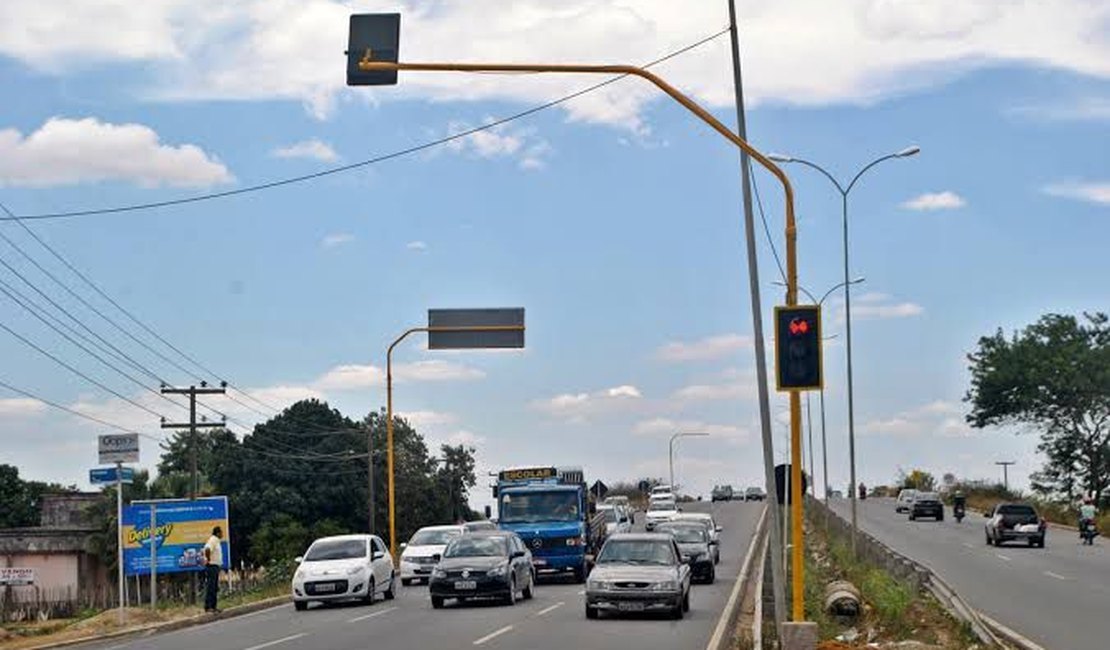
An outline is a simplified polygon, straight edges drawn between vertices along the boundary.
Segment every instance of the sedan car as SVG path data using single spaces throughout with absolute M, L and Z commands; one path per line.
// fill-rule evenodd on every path
M 530 553 L 516 534 L 508 531 L 480 531 L 455 537 L 448 544 L 440 561 L 433 570 L 429 586 L 432 608 L 442 608 L 446 599 L 455 599 L 458 603 L 477 598 L 496 598 L 508 605 L 516 604 L 518 594 L 525 599 L 531 599 L 534 593 L 535 577 Z
M 899 493 L 896 502 L 896 513 L 904 513 L 909 512 L 915 495 L 918 491 L 914 489 L 902 489 Z
M 402 585 L 408 586 L 416 581 L 425 581 L 429 580 L 434 566 L 440 559 L 450 539 L 463 533 L 465 529 L 460 525 L 426 526 L 418 530 L 407 543 L 401 544 L 400 573 Z
M 386 599 L 394 599 L 395 585 L 394 563 L 383 541 L 375 535 L 343 535 L 315 539 L 303 557 L 295 558 L 298 565 L 292 581 L 292 594 L 295 610 L 304 611 L 313 600 L 319 602 L 358 599 L 370 604 L 379 592 Z
M 719 563 L 720 559 L 720 546 L 719 533 L 723 531 L 723 528 L 717 524 L 710 513 L 696 512 L 689 513 L 681 513 L 672 518 L 672 521 L 690 521 L 699 523 L 705 526 L 708 536 L 710 549 L 713 556 L 714 564 Z
M 731 501 L 733 498 L 733 490 L 731 486 L 727 485 L 718 485 L 713 488 L 711 494 L 711 502 L 724 501 Z
M 1039 515 L 1032 505 L 1021 503 L 1001 503 L 985 515 L 989 519 L 985 525 L 986 541 L 987 545 L 999 546 L 1008 541 L 1026 541 L 1028 545 L 1043 548 L 1045 544 L 1046 528 L 1046 522 Z
M 588 578 L 585 596 L 585 614 L 588 619 L 598 618 L 600 612 L 668 612 L 674 619 L 681 619 L 688 610 L 691 572 L 689 565 L 682 562 L 682 555 L 673 535 L 658 533 L 627 533 L 613 536 L 606 541 Z
M 692 573 L 692 580 L 696 580 L 711 584 L 715 581 L 715 563 L 706 526 L 699 522 L 693 521 L 672 521 L 658 525 L 655 532 L 671 534 L 678 545 L 683 561 L 690 565 Z
M 913 521 L 922 517 L 929 517 L 934 518 L 938 521 L 944 521 L 944 510 L 943 505 L 939 496 L 936 492 L 917 492 L 910 505 L 909 520 Z
M 652 531 L 657 524 L 668 521 L 679 514 L 679 511 L 674 500 L 659 499 L 651 502 L 645 515 L 645 527 L 648 532 Z
M 766 495 L 763 489 L 759 487 L 750 487 L 745 490 L 744 501 L 763 501 L 766 499 Z
M 606 534 L 611 535 L 624 532 L 631 532 L 631 523 L 627 512 L 623 506 L 615 504 L 603 504 L 597 507 L 597 512 L 604 515 L 606 523 Z

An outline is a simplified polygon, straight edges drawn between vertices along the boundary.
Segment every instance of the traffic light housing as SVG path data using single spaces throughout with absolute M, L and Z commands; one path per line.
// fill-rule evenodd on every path
M 823 386 L 822 347 L 820 307 L 816 305 L 799 305 L 797 306 L 779 306 L 775 308 L 776 383 L 778 391 L 809 390 L 820 390 Z

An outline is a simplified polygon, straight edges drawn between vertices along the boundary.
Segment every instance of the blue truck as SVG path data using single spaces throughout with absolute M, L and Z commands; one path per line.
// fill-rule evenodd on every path
M 498 475 L 493 494 L 497 502 L 499 528 L 517 533 L 531 552 L 536 574 L 572 574 L 576 582 L 585 582 L 592 561 L 606 539 L 605 515 L 597 512 L 586 485 L 583 470 L 579 467 L 523 467 L 501 470 Z

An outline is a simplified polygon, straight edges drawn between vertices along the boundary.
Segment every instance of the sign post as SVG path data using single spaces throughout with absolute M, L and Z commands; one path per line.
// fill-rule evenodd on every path
M 124 545 L 122 519 L 122 486 L 124 482 L 123 462 L 139 462 L 139 445 L 138 434 L 105 434 L 98 437 L 98 456 L 99 464 L 115 464 L 115 480 L 117 491 L 117 554 L 118 576 L 119 614 L 119 624 L 123 624 L 125 619 L 126 593 L 126 585 L 124 577 L 123 554 Z M 94 478 L 90 472 L 90 479 Z
M 156 523 L 156 503 L 150 502 L 150 529 L 151 533 L 150 546 L 150 558 L 151 562 L 150 583 L 150 602 L 152 611 L 156 611 L 156 593 L 157 559 L 155 539 L 154 535 L 157 530 Z
M 117 461 L 116 466 L 117 479 L 116 483 L 117 491 L 117 554 L 119 603 L 119 624 L 124 624 L 125 590 L 124 570 L 123 561 L 123 553 L 122 500 L 122 463 Z

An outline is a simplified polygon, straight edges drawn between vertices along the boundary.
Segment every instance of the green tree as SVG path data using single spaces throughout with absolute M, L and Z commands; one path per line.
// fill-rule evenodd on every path
M 25 481 L 20 478 L 18 468 L 7 464 L 0 464 L 0 502 L 3 506 L 0 510 L 0 528 L 32 527 L 41 524 L 41 500 L 45 495 L 77 491 L 74 486 L 66 487 L 58 484 L 35 481 Z
M 934 476 L 928 472 L 920 469 L 915 469 L 907 474 L 902 470 L 898 479 L 898 483 L 902 488 L 911 489 L 927 492 L 935 491 L 936 487 L 936 481 Z
M 976 351 L 969 355 L 971 384 L 965 399 L 972 407 L 966 421 L 973 427 L 1016 425 L 1040 431 L 1040 449 L 1046 458 L 1045 466 L 1034 478 L 1034 486 L 1044 494 L 1053 491 L 1065 497 L 1072 497 L 1077 487 L 1090 494 L 1100 495 L 1110 483 L 1110 321 L 1105 313 L 1083 314 L 1082 320 L 1070 315 L 1049 314 L 1008 338 L 999 330 L 992 336 L 980 338 Z

